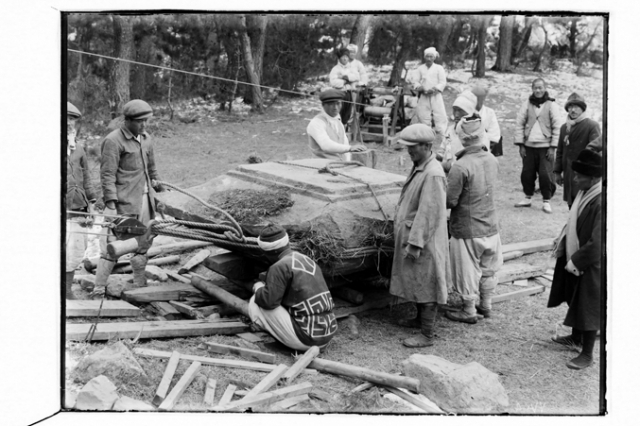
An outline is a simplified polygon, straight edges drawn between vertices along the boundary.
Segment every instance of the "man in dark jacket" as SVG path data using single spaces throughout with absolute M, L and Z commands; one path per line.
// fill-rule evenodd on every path
M 81 112 L 72 103 L 67 102 L 67 179 L 66 210 L 91 213 L 93 204 L 96 200 L 95 192 L 91 183 L 89 168 L 84 149 L 76 144 L 76 122 L 81 116 Z M 65 271 L 66 299 L 75 299 L 72 292 L 72 285 L 75 270 L 82 261 L 87 245 L 87 237 L 86 230 L 93 222 L 85 216 L 67 213 L 66 228 L 66 267 Z
M 281 226 L 271 225 L 263 229 L 258 240 L 258 244 L 272 264 L 269 268 L 264 282 L 259 281 L 252 286 L 254 294 L 249 303 L 249 315 L 254 324 L 273 335 L 276 339 L 291 349 L 304 351 L 313 346 L 324 348 L 330 341 L 337 330 L 337 321 L 332 311 L 334 304 L 320 268 L 312 259 L 298 252 L 291 250 L 287 233 Z
M 498 173 L 498 160 L 490 153 L 484 150 L 482 139 L 485 133 L 480 117 L 476 114 L 461 118 L 457 132 L 464 148 L 456 155 L 457 160 L 452 166 L 447 178 L 448 184 L 446 206 L 451 209 L 450 225 L 451 231 L 451 238 L 449 243 L 454 290 L 461 295 L 465 307 L 459 312 L 447 311 L 445 315 L 451 320 L 475 324 L 479 313 L 486 318 L 490 316 L 492 295 L 497 284 L 496 274 L 503 263 L 503 259 L 494 196 Z M 474 305 L 479 295 L 479 306 Z
M 601 286 L 602 231 L 601 224 L 601 211 L 602 171 L 600 155 L 590 150 L 583 150 L 572 164 L 574 176 L 574 184 L 578 192 L 570 211 L 568 221 L 557 241 L 554 253 L 557 259 L 549 300 L 548 307 L 555 307 L 565 302 L 570 306 L 563 324 L 572 328 L 572 335 L 552 338 L 553 342 L 572 347 L 582 345 L 582 351 L 579 356 L 568 362 L 567 366 L 572 369 L 582 369 L 591 365 L 593 360 L 592 355 L 597 332 L 600 328 L 601 322 L 600 310 L 602 297 Z
M 121 127 L 111 132 L 102 142 L 102 153 L 100 174 L 103 192 L 103 200 L 106 206 L 105 213 L 114 215 L 131 216 L 146 224 L 155 217 L 155 205 L 154 194 L 164 189 L 157 183 L 159 179 L 155 164 L 154 153 L 149 134 L 145 130 L 147 121 L 153 114 L 150 105 L 144 101 L 137 99 L 124 104 L 123 111 L 125 120 Z M 106 249 L 108 238 L 101 238 L 101 258 L 98 263 L 96 275 L 96 294 L 104 290 L 109 275 L 117 260 L 110 257 Z M 140 248 L 130 260 L 135 281 L 138 286 L 146 285 L 145 268 L 147 263 L 146 248 Z
M 573 173 L 571 165 L 581 151 L 588 147 L 598 152 L 601 150 L 601 132 L 598 123 L 591 119 L 586 117 L 586 112 L 587 106 L 583 97 L 576 93 L 572 93 L 569 97 L 565 105 L 565 109 L 568 113 L 567 120 L 562 126 L 560 130 L 560 136 L 554 166 L 554 172 L 556 183 L 561 186 L 564 186 L 564 193 L 563 197 L 570 207 L 578 192 L 578 188 L 573 185 Z

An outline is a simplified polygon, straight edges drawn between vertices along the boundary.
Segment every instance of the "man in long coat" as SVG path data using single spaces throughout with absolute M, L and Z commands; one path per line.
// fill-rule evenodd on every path
M 572 93 L 569 97 L 565 105 L 565 109 L 568 114 L 566 123 L 561 126 L 560 135 L 554 166 L 554 172 L 556 183 L 561 186 L 564 186 L 564 192 L 563 197 L 570 207 L 578 192 L 578 188 L 573 185 L 573 173 L 571 165 L 581 151 L 588 147 L 592 147 L 595 151 L 601 151 L 601 133 L 599 124 L 586 116 L 587 105 L 583 97 L 576 93 Z
M 390 287 L 391 294 L 417 304 L 418 315 L 416 319 L 405 321 L 403 325 L 421 328 L 421 336 L 404 340 L 403 344 L 408 347 L 423 347 L 433 345 L 434 329 L 438 305 L 446 305 L 448 293 L 447 284 L 450 280 L 450 273 L 447 226 L 446 203 L 446 178 L 441 165 L 437 160 L 432 148 L 435 137 L 434 131 L 426 124 L 414 124 L 404 129 L 399 136 L 399 143 L 408 146 L 408 152 L 414 165 L 403 187 L 394 218 L 395 247 Z
M 572 369 L 582 369 L 591 365 L 593 361 L 592 355 L 597 333 L 601 324 L 601 260 L 602 256 L 601 243 L 602 236 L 601 221 L 601 211 L 602 171 L 600 155 L 590 150 L 583 150 L 572 164 L 574 175 L 574 185 L 579 191 L 569 213 L 568 223 L 562 231 L 555 248 L 556 264 L 549 298 L 548 307 L 556 307 L 565 302 L 570 306 L 563 324 L 572 328 L 572 335 L 552 338 L 554 342 L 570 347 L 582 345 L 582 351 L 579 356 L 568 362 L 567 366 Z

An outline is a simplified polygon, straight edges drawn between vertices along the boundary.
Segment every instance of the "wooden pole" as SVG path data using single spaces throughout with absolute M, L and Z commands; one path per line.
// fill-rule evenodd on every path
M 147 253 L 147 257 L 153 257 L 162 254 L 176 253 L 177 252 L 210 246 L 213 243 L 200 241 L 188 241 L 164 245 L 150 248 Z M 138 249 L 138 242 L 136 238 L 130 238 L 132 239 L 111 242 L 107 246 L 107 250 L 110 256 L 115 257 L 119 257 L 125 254 L 132 253 Z
M 317 346 L 313 346 L 307 350 L 303 356 L 299 357 L 295 363 L 290 367 L 282 377 L 282 380 L 287 384 L 285 385 L 290 385 L 293 381 L 310 363 L 314 359 L 319 355 L 319 349 Z
M 233 308 L 238 312 L 248 317 L 249 317 L 248 302 L 243 300 L 236 296 L 224 290 L 212 283 L 195 276 L 192 276 L 191 281 L 191 285 L 204 293 L 214 297 L 224 303 Z

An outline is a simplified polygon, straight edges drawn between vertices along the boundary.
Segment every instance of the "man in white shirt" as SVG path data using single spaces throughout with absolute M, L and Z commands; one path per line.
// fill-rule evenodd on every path
M 358 73 L 359 78 L 358 80 L 360 85 L 364 86 L 368 84 L 368 78 L 366 70 L 362 62 L 356 59 L 358 48 L 356 44 L 350 44 L 346 47 L 349 52 L 349 67 L 354 71 Z
M 342 48 L 337 51 L 338 63 L 332 69 L 329 75 L 329 80 L 331 87 L 346 92 L 342 104 L 340 115 L 343 125 L 347 125 L 352 116 L 353 106 L 355 99 L 354 92 L 360 84 L 360 74 L 349 64 L 349 50 Z
M 432 120 L 435 125 L 434 129 L 439 139 L 441 139 L 446 131 L 448 122 L 442 93 L 446 86 L 446 75 L 444 69 L 441 65 L 433 63 L 439 54 L 434 47 L 429 47 L 424 52 L 425 63 L 420 66 L 417 70 L 418 80 L 414 85 L 419 94 L 419 100 L 411 124 L 422 123 L 432 127 Z
M 334 89 L 330 89 L 320 93 L 319 98 L 322 103 L 323 111 L 314 117 L 309 124 L 307 128 L 309 146 L 313 154 L 318 157 L 323 158 L 333 159 L 337 161 L 350 161 L 350 152 L 361 152 L 366 151 L 366 147 L 362 145 L 356 145 L 350 146 L 344 127 L 340 117 L 340 112 L 344 96 L 344 92 Z

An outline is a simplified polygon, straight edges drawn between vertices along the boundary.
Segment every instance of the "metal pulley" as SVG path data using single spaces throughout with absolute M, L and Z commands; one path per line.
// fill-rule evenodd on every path
M 147 231 L 147 227 L 142 223 L 136 219 L 131 217 L 119 217 L 112 221 L 110 227 L 113 233 L 117 238 L 119 240 L 127 240 L 133 238 L 137 236 L 144 235 Z

